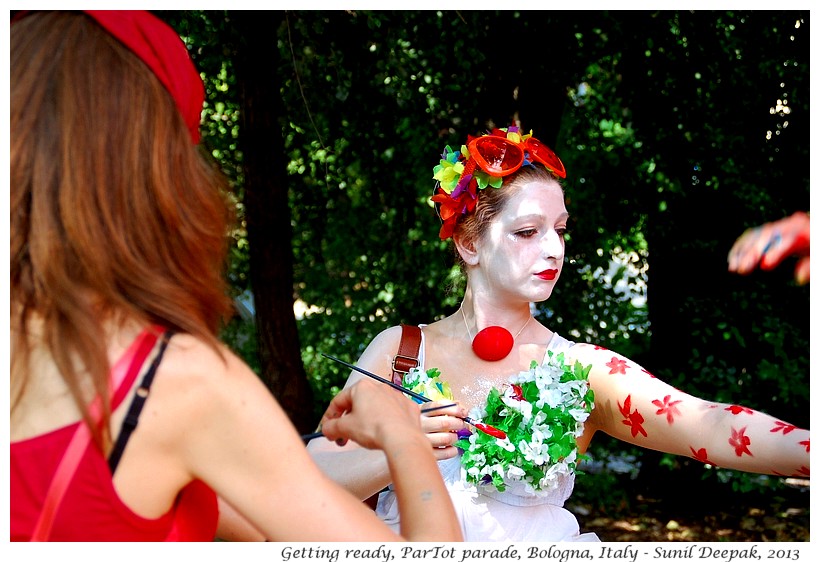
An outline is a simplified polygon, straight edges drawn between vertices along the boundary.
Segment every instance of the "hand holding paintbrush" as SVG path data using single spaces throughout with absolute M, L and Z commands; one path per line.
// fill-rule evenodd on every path
M 322 431 L 301 436 L 304 442 L 323 436 L 343 446 L 350 439 L 366 449 L 385 449 L 386 445 L 396 447 L 398 443 L 412 441 L 419 435 L 427 439 L 421 428 L 418 405 L 408 400 L 384 386 L 369 380 L 364 380 L 346 387 L 334 396 L 319 423 Z M 423 412 L 454 407 L 455 403 L 427 408 Z
M 420 409 L 420 413 L 424 414 L 452 407 L 457 405 L 455 403 L 451 403 L 438 406 Z M 318 431 L 313 433 L 305 434 L 301 436 L 304 442 L 308 442 L 314 439 L 325 436 L 322 431 Z
M 419 402 L 431 402 L 431 399 L 407 389 L 400 385 L 396 384 L 391 381 L 335 357 L 322 353 L 323 356 L 348 367 L 349 368 L 394 388 L 417 399 Z M 459 417 L 465 422 L 473 426 L 477 429 L 487 434 L 500 439 L 506 439 L 506 434 L 501 430 L 480 422 L 476 422 L 468 417 Z

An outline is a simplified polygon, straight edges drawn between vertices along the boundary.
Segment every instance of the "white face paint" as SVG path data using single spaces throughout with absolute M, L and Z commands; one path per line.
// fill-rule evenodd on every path
M 548 299 L 560 275 L 563 263 L 565 244 L 564 237 L 568 219 L 562 188 L 556 182 L 535 180 L 520 187 L 517 193 L 507 201 L 506 205 L 490 225 L 483 239 L 476 244 L 479 260 L 471 278 L 473 289 L 495 299 L 509 299 L 515 301 L 540 302 Z

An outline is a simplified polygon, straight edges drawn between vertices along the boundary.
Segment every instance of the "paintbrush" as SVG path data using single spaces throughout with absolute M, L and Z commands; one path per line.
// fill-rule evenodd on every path
M 306 434 L 302 435 L 301 437 L 304 442 L 308 442 L 314 439 L 320 437 L 324 437 L 323 432 L 319 431 L 314 433 Z M 455 406 L 455 402 L 450 404 L 447 404 L 428 408 L 419 410 L 422 413 L 426 413 L 435 411 Z
M 322 353 L 323 356 L 348 367 L 349 368 L 390 386 L 423 402 L 431 402 L 431 399 L 406 388 L 380 376 L 367 371 L 359 367 L 332 356 Z M 475 421 L 468 417 L 461 417 L 460 419 L 473 426 L 477 429 L 493 437 L 500 439 L 504 439 L 507 437 L 505 432 L 490 425 Z

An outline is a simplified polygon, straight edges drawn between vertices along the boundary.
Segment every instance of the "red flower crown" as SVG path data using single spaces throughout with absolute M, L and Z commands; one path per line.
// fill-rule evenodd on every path
M 446 145 L 439 164 L 433 168 L 436 185 L 432 199 L 443 224 L 438 235 L 443 240 L 451 237 L 459 217 L 474 211 L 479 190 L 489 187 L 502 188 L 504 177 L 517 171 L 524 165 L 531 165 L 535 162 L 541 163 L 551 172 L 562 179 L 566 177 L 565 167 L 554 151 L 530 134 L 521 135 L 518 127 L 512 126 L 505 128 L 495 128 L 489 133 L 478 137 L 468 136 L 467 144 L 462 146 L 458 153 Z

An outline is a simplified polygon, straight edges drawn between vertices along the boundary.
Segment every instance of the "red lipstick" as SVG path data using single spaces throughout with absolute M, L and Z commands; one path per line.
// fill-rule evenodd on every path
M 558 273 L 558 269 L 550 269 L 534 274 L 538 277 L 544 280 L 554 280 Z

